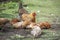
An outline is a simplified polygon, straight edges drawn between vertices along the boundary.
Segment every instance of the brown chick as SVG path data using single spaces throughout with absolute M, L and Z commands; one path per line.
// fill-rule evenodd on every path
M 12 24 L 14 24 L 20 21 L 16 18 L 13 19 L 9 22 Z
M 51 24 L 47 22 L 41 22 L 37 24 L 43 29 L 47 28 L 47 29 L 51 28 Z
M 21 23 L 19 19 L 15 18 L 13 18 L 10 22 L 14 29 L 15 27 L 16 29 L 20 27 L 21 25 Z
M 12 24 L 13 26 L 13 28 L 17 29 L 22 28 L 23 21 L 19 22 Z
M 13 27 L 17 29 L 18 28 L 26 28 L 26 26 L 30 24 L 30 21 L 23 21 L 19 22 L 15 23 L 14 22 Z
M 0 25 L 3 25 L 7 23 L 8 22 L 10 21 L 6 18 L 0 18 Z

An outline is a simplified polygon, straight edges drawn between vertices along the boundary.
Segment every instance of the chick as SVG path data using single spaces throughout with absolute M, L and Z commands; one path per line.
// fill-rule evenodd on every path
M 22 20 L 20 23 L 20 20 L 16 18 L 14 18 L 9 22 L 12 24 L 13 28 L 17 28 L 15 29 L 21 28 L 22 23 L 24 22 Z
M 0 18 L 0 25 L 3 25 L 9 22 L 9 21 L 11 21 L 6 18 Z
M 28 25 L 27 26 L 26 28 L 28 28 L 32 29 L 36 24 L 37 23 L 32 22 Z
M 9 22 L 12 24 L 14 24 L 20 21 L 21 20 L 16 19 L 18 18 L 14 18 Z
M 37 24 L 43 29 L 47 28 L 47 29 L 51 28 L 51 24 L 47 22 L 41 22 Z
M 42 32 L 40 27 L 36 25 L 35 25 L 32 30 L 31 33 L 34 37 L 37 37 L 42 34 L 40 33 Z
M 19 22 L 12 24 L 13 26 L 13 28 L 17 29 L 22 28 L 23 21 Z

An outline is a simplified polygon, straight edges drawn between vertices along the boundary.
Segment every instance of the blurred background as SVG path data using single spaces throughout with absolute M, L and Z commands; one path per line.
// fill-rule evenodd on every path
M 48 21 L 49 23 L 51 23 L 51 24 L 60 24 L 60 0 L 0 0 L 0 18 L 8 18 L 8 19 L 16 18 L 18 14 L 18 9 L 19 9 L 19 1 L 21 1 L 25 10 L 26 9 L 30 13 L 32 12 L 36 12 L 37 16 L 36 16 L 36 20 L 37 22 Z M 41 40 L 60 40 L 60 29 L 58 30 L 55 29 L 55 30 L 48 29 L 48 30 L 43 30 L 44 34 L 41 37 L 42 37 L 37 39 L 37 40 L 40 40 L 41 39 Z M 18 32 L 17 31 L 14 31 L 14 34 L 13 31 L 12 32 L 8 32 L 8 33 L 2 33 L 0 32 L 1 37 L 0 38 L 2 38 L 2 39 L 6 37 L 8 37 L 6 40 L 20 40 L 20 38 L 19 38 L 20 36 L 16 36 L 16 34 L 20 35 L 18 33 L 21 33 L 22 34 L 23 32 L 26 34 L 26 32 L 23 31 L 22 33 L 18 31 Z M 24 38 L 24 39 L 21 39 L 21 40 L 33 40 L 32 38 Z M 2 35 L 7 34 L 5 36 L 2 36 Z M 13 34 L 13 36 L 9 36 Z M 14 37 L 15 35 L 16 37 Z M 2 38 L 2 37 L 4 37 Z M 11 38 L 9 39 L 9 38 Z M 57 27 L 57 26 L 56 26 Z M 21 31 L 21 30 L 20 30 Z M 8 36 L 7 35 L 8 35 Z

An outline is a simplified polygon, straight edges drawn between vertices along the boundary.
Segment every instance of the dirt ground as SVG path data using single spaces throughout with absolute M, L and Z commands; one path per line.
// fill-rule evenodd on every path
M 10 40 L 11 39 L 11 40 L 20 40 L 19 38 L 18 39 L 15 39 L 15 38 L 14 39 L 11 39 L 11 37 L 10 36 L 14 36 L 14 35 L 18 34 L 18 35 L 26 36 L 27 37 L 27 35 L 32 35 L 30 34 L 31 29 L 9 29 L 8 31 L 5 32 L 0 32 L 0 40 Z M 59 30 L 60 31 L 60 24 L 52 24 L 52 28 L 51 29 L 43 29 L 43 32 L 44 30 L 50 30 L 52 32 L 52 31 L 54 32 L 55 31 L 57 33 L 60 34 Z M 60 35 L 57 36 L 57 39 L 54 39 L 54 40 L 60 40 Z M 48 33 L 45 31 L 45 33 Z M 42 34 L 44 36 L 44 33 Z M 8 38 L 10 38 L 8 39 Z M 46 35 L 47 35 L 47 34 Z M 40 37 L 39 37 L 40 38 Z M 42 37 L 41 38 L 42 38 Z M 48 39 L 47 40 L 48 40 Z

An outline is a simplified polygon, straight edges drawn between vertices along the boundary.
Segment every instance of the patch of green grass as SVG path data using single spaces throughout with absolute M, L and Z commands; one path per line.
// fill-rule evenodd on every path
M 1 10 L 0 15 L 0 17 L 9 18 L 13 18 L 17 15 L 15 14 L 18 14 L 18 3 L 16 2 L 7 2 L 5 3 L 1 3 L 0 10 Z M 2 11 L 2 9 L 3 9 L 3 10 Z

